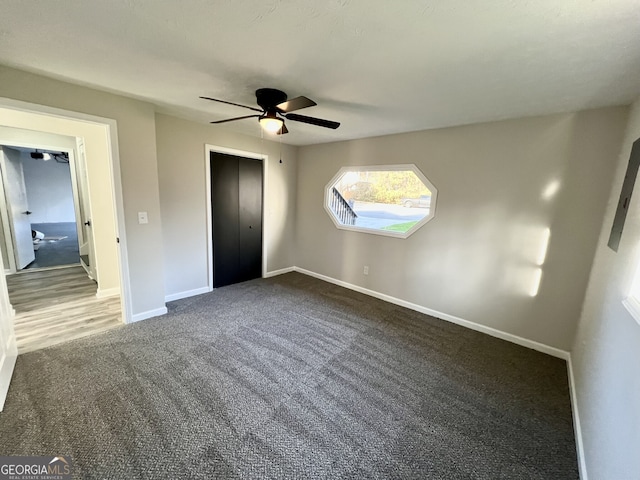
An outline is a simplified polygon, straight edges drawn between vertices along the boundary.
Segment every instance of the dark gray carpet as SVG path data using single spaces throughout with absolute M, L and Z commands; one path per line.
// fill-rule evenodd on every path
M 488 336 L 301 275 L 294 273 L 218 289 L 214 293 L 170 303 L 168 315 L 19 357 L 4 412 L 0 416 L 0 454 L 71 455 L 79 478 L 136 479 L 273 478 L 578 479 L 578 475 L 565 362 Z
M 44 240 L 39 243 L 39 248 L 35 252 L 35 261 L 28 265 L 25 269 L 31 269 L 60 266 L 80 263 L 78 239 L 76 225 L 74 222 L 61 222 L 59 223 L 35 223 L 31 225 L 32 229 L 42 232 L 48 237 L 67 237 L 60 240 Z

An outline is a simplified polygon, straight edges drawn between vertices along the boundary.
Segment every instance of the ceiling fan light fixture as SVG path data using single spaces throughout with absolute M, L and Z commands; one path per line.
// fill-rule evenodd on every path
M 52 158 L 51 154 L 47 153 L 39 152 L 36 148 L 35 152 L 31 152 L 30 155 L 32 159 L 37 159 L 46 161 L 51 159 Z
M 281 130 L 284 123 L 282 119 L 277 117 L 274 112 L 273 114 L 267 113 L 267 114 L 259 118 L 259 122 L 262 128 L 266 131 L 270 133 L 276 133 Z

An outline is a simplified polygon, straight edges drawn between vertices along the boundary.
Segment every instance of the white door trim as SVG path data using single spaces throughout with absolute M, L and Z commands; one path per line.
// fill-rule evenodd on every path
M 114 209 L 116 218 L 116 233 L 119 239 L 118 252 L 120 267 L 121 299 L 123 318 L 124 323 L 130 323 L 132 318 L 131 307 L 131 291 L 130 286 L 124 209 L 117 132 L 117 122 L 113 119 L 25 102 L 4 97 L 0 97 L 0 107 L 18 111 L 61 118 L 73 121 L 84 122 L 103 127 L 107 142 L 111 188 L 113 192 Z
M 213 152 L 227 154 L 242 157 L 262 160 L 263 165 L 262 206 L 262 268 L 261 277 L 265 276 L 267 265 L 267 244 L 266 242 L 268 225 L 267 225 L 265 212 L 269 211 L 267 204 L 268 168 L 268 155 L 260 153 L 235 149 L 227 147 L 209 144 L 205 144 L 205 171 L 206 191 L 205 204 L 206 202 L 207 242 L 208 274 L 208 291 L 213 291 L 213 253 L 212 230 L 211 191 L 211 184 L 210 153 Z
M 84 235 L 81 226 L 82 219 L 80 205 L 81 200 L 77 180 L 77 163 L 79 159 L 76 159 L 76 154 L 75 149 L 71 150 L 65 150 L 69 158 L 70 176 L 71 180 L 75 219 L 77 235 L 78 247 L 84 243 Z
M 84 222 L 89 221 L 93 218 L 91 202 L 91 188 L 88 181 L 85 140 L 80 137 L 76 137 L 76 150 L 78 158 L 78 163 L 76 164 L 79 168 L 75 169 L 76 178 L 79 183 L 78 194 L 78 203 L 82 202 L 84 208 L 83 215 L 78 215 L 78 229 L 83 232 L 83 243 L 79 243 L 80 263 L 91 279 L 98 281 L 96 269 L 95 241 L 91 224 L 86 229 L 87 234 L 85 239 L 84 230 Z M 89 261 L 87 265 L 82 258 L 83 252 L 83 247 L 88 244 L 88 251 Z

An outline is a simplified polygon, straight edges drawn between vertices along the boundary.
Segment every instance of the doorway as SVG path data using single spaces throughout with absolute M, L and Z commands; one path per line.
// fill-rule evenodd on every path
M 15 140 L 26 132 L 30 134 L 35 132 L 48 137 L 68 136 L 83 139 L 88 163 L 91 159 L 91 167 L 87 173 L 90 196 L 101 208 L 91 211 L 96 221 L 92 226 L 96 264 L 92 270 L 98 283 L 98 289 L 93 298 L 101 299 L 116 298 L 116 309 L 124 323 L 132 322 L 131 297 L 121 180 L 118 149 L 116 120 L 0 97 L 0 144 L 5 144 L 7 139 Z M 16 332 L 14 327 L 15 311 L 10 303 L 5 275 L 0 276 L 0 411 L 8 389 L 17 354 Z M 3 256 L 0 270 L 4 270 L 4 260 Z
M 0 98 L 0 144 L 8 145 L 47 146 L 47 148 L 73 151 L 73 160 L 83 157 L 86 171 L 77 177 L 86 184 L 86 190 L 89 200 L 91 226 L 87 228 L 93 241 L 87 242 L 94 247 L 90 275 L 98 284 L 96 295 L 100 298 L 120 295 L 124 324 L 132 321 L 130 284 L 121 179 L 120 173 L 116 122 L 112 119 L 4 98 Z M 80 256 L 84 254 L 81 243 Z M 90 219 L 83 216 L 85 223 Z
M 84 243 L 85 235 L 81 227 L 83 220 L 83 212 L 88 211 L 88 205 L 83 204 L 82 197 L 78 192 L 78 181 L 72 152 L 42 149 L 20 146 L 2 146 L 0 156 L 0 192 L 4 198 L 4 206 L 1 210 L 5 247 L 8 258 L 7 266 L 10 273 L 46 268 L 56 268 L 80 264 L 80 242 Z
M 49 136 L 49 142 L 65 149 L 49 149 L 40 142 L 44 133 L 14 130 L 8 133 L 20 134 L 29 146 L 11 139 L 0 146 L 0 213 L 3 234 L 0 238 L 3 259 L 8 267 L 6 281 L 9 299 L 14 311 L 13 324 L 18 353 L 24 353 L 107 330 L 122 324 L 119 289 L 108 295 L 99 295 L 99 283 L 90 268 L 94 251 L 90 225 L 91 199 L 89 195 L 82 138 L 67 136 Z M 1 130 L 7 135 L 7 127 Z
M 212 287 L 216 288 L 261 277 L 263 270 L 263 205 L 264 159 L 238 155 L 233 152 L 225 152 L 213 150 L 209 152 L 208 177 L 210 188 L 209 198 L 212 254 Z

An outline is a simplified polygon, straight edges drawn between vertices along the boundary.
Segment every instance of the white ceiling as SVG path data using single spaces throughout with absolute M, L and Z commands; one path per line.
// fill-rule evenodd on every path
M 290 132 L 282 141 L 300 145 L 612 105 L 627 104 L 640 94 L 640 0 L 233 0 L 66 0 L 62 1 L 2 0 L 0 15 L 0 63 L 153 102 L 159 111 L 202 122 L 249 114 L 249 110 L 200 100 L 201 94 L 255 107 L 255 88 L 276 87 L 292 96 L 307 95 L 319 104 L 299 113 L 343 122 L 337 131 L 287 121 Z M 214 127 L 260 136 L 255 118 Z

